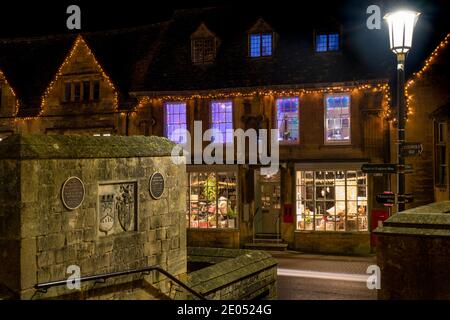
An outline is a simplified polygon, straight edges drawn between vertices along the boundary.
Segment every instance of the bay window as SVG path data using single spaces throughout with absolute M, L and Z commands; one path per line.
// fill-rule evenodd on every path
M 367 175 L 359 171 L 345 170 L 331 171 L 319 170 L 321 171 L 296 171 L 296 188 L 297 230 L 326 231 L 368 231 L 368 220 L 367 216 L 368 208 L 367 185 Z

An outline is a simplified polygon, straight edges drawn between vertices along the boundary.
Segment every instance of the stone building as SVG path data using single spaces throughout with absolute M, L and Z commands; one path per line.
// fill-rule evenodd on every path
M 386 57 L 389 51 L 367 53 L 358 40 L 366 32 L 324 17 L 318 19 L 317 25 L 310 25 L 267 11 L 243 10 L 238 13 L 226 7 L 177 11 L 169 22 L 131 29 L 30 39 L 0 40 L 0 78 L 2 90 L 2 104 L 0 108 L 0 138 L 15 132 L 27 133 L 101 135 L 152 135 L 163 136 L 180 143 L 185 137 L 176 134 L 176 129 L 188 129 L 194 140 L 210 128 L 219 130 L 224 141 L 231 139 L 226 133 L 226 129 L 279 129 L 279 136 L 274 138 L 279 143 L 280 170 L 274 175 L 261 174 L 262 166 L 237 163 L 211 165 L 203 162 L 188 165 L 186 218 L 188 246 L 234 247 L 257 247 L 269 242 L 273 247 L 332 253 L 370 253 L 371 211 L 381 209 L 373 197 L 389 185 L 385 177 L 368 176 L 360 171 L 362 163 L 390 162 L 389 90 L 390 62 Z M 194 132 L 194 122 L 202 123 L 202 131 Z
M 408 114 L 408 120 L 406 124 L 406 141 L 422 143 L 423 147 L 423 152 L 421 156 L 408 158 L 406 162 L 412 164 L 414 173 L 406 175 L 406 191 L 414 195 L 415 200 L 411 207 L 442 201 L 449 200 L 449 184 L 448 167 L 449 163 L 448 134 L 448 120 L 450 113 L 450 95 L 449 90 L 450 80 L 449 76 L 450 72 L 450 52 L 448 44 L 450 40 L 450 33 L 439 44 L 424 63 L 422 69 L 415 73 L 407 82 Z M 395 157 L 395 147 L 392 152 Z

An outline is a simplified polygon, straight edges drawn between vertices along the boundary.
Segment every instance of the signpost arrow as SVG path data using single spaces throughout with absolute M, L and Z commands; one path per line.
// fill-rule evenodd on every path
M 413 143 L 407 142 L 409 143 L 403 143 L 400 148 L 400 152 L 402 157 L 416 156 L 421 155 L 423 151 L 423 147 L 422 144 L 418 143 Z
M 376 195 L 376 201 L 381 204 L 385 204 L 392 205 L 396 203 L 396 195 L 392 193 L 382 193 L 384 194 L 380 194 Z
M 398 195 L 397 197 L 397 201 L 399 202 L 408 203 L 412 203 L 414 199 L 412 194 L 406 194 L 404 195 Z

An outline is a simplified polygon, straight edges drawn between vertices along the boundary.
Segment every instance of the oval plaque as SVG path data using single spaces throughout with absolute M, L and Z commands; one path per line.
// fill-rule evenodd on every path
M 85 188 L 83 182 L 79 178 L 75 177 L 69 177 L 64 183 L 62 187 L 61 195 L 62 201 L 65 207 L 70 210 L 74 210 L 80 207 L 84 201 L 85 193 Z
M 165 187 L 165 183 L 164 178 L 162 174 L 158 172 L 157 172 L 152 175 L 150 179 L 149 188 L 151 196 L 155 199 L 160 199 L 164 192 Z

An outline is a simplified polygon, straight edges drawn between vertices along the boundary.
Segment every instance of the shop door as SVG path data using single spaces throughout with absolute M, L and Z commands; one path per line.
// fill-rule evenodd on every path
M 266 176 L 260 175 L 259 183 L 256 188 L 259 188 L 259 202 L 260 206 L 259 217 L 258 215 L 259 221 L 256 221 L 257 226 L 256 231 L 257 234 L 279 234 L 280 230 L 281 207 L 280 198 L 281 194 L 280 187 L 280 175 L 278 174 L 271 176 Z

